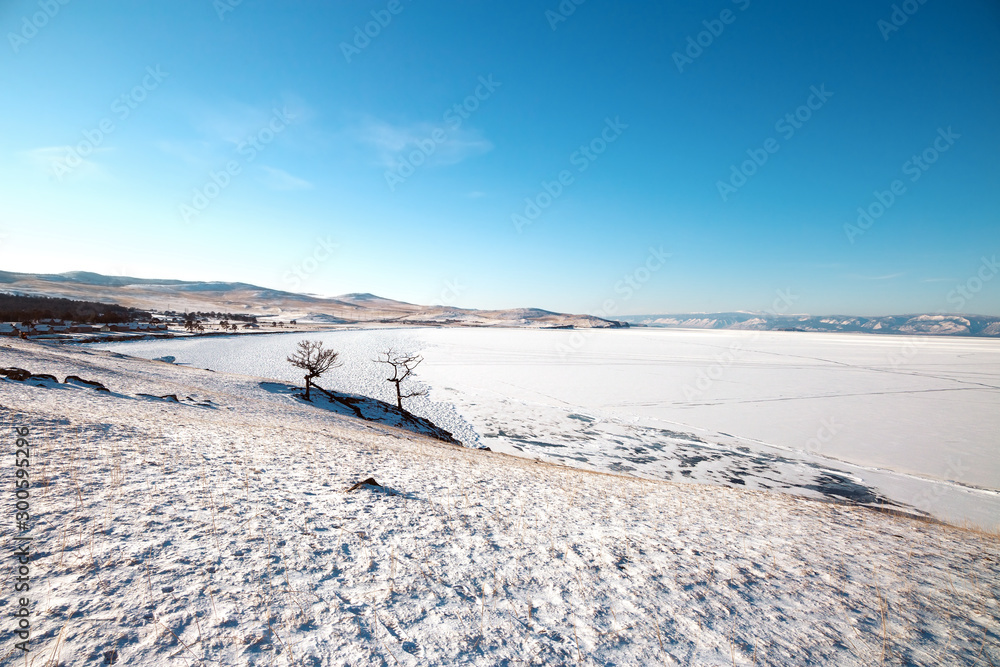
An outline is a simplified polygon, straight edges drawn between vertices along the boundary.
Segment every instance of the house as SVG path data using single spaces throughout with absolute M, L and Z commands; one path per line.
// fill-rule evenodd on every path
M 18 328 L 17 323 L 11 322 L 4 322 L 0 324 L 0 335 L 11 336 L 15 336 L 19 335 L 20 331 Z

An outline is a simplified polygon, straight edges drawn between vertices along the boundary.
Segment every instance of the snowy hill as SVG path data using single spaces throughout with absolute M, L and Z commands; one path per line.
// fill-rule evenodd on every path
M 425 323 L 443 325 L 600 328 L 623 326 L 618 322 L 587 315 L 559 314 L 532 308 L 488 311 L 440 306 L 421 306 L 364 293 L 355 293 L 329 298 L 270 289 L 244 283 L 141 279 L 121 276 L 108 276 L 87 272 L 71 272 L 60 274 L 27 274 L 0 271 L 0 290 L 20 294 L 41 295 L 118 304 L 146 310 L 159 310 L 243 313 L 313 322 L 388 322 L 400 324 L 416 324 Z
M 31 652 L 37 663 L 175 665 L 178 660 L 233 665 L 387 665 L 608 664 L 755 665 L 1000 664 L 1000 544 L 994 535 L 755 490 L 676 484 L 587 472 L 461 447 L 310 406 L 286 393 L 267 390 L 258 378 L 206 371 L 109 353 L 13 340 L 0 344 L 0 366 L 25 367 L 41 379 L 33 382 L 0 378 L 0 411 L 6 424 L 21 429 L 30 452 L 31 518 L 23 533 L 14 525 L 15 494 L 2 493 L 3 537 L 13 553 L 13 538 L 30 536 Z M 0 650 L 0 663 L 14 665 L 25 660 L 10 638 Z M 60 383 L 67 374 L 103 384 L 106 392 L 84 382 Z M 0 600 L 8 620 L 15 614 L 13 597 Z M 371 476 L 381 485 L 347 490 Z
M 618 318 L 633 325 L 657 327 L 713 329 L 785 330 L 816 332 L 844 332 L 865 333 L 994 336 L 1000 335 L 1000 316 L 918 314 L 895 316 L 871 317 L 840 316 L 780 315 L 751 312 L 725 313 L 704 313 L 622 316 Z

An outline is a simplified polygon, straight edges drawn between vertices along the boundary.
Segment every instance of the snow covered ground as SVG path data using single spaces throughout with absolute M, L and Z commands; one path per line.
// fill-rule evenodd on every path
M 417 374 L 431 389 L 430 398 L 413 401 L 412 410 L 449 430 L 467 444 L 588 468 L 655 478 L 781 490 L 800 495 L 885 504 L 947 520 L 995 528 L 1000 519 L 1000 345 L 994 340 L 841 334 L 735 331 L 629 330 L 549 331 L 440 328 L 341 331 L 310 335 L 341 351 L 347 365 L 324 378 L 329 387 L 389 400 L 389 386 L 371 359 L 388 345 L 422 353 L 426 359 Z M 171 355 L 190 365 L 294 381 L 297 374 L 283 359 L 301 336 L 149 341 L 102 347 L 149 358 Z
M 18 536 L 31 535 L 32 653 L 25 658 L 13 647 L 13 593 L 0 597 L 3 628 L 0 664 L 451 665 L 587 664 L 592 665 L 1000 665 L 1000 544 L 995 536 L 838 505 L 743 488 L 676 483 L 602 474 L 453 446 L 315 408 L 261 386 L 267 380 L 117 356 L 109 352 L 14 341 L 0 343 L 0 365 L 102 382 L 109 393 L 78 384 L 0 379 L 0 401 L 10 452 L 14 449 L 12 427 L 29 428 L 32 484 L 30 531 L 20 534 L 14 524 L 13 457 L 4 457 L 1 532 L 7 554 Z M 344 490 L 372 475 L 386 488 Z M 10 592 L 14 570 L 7 567 L 4 588 Z

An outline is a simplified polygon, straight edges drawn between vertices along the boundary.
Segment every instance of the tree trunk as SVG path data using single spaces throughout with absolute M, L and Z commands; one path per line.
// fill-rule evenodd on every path
M 307 401 L 311 401 L 310 394 L 310 390 L 311 382 L 310 378 L 307 375 L 305 378 L 306 389 L 305 398 Z
M 402 411 L 403 409 L 401 397 L 400 381 L 395 381 L 396 390 L 397 396 L 397 405 L 398 409 Z

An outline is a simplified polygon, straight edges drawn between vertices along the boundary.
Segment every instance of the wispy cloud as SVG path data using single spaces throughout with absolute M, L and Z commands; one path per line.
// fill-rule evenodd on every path
M 376 119 L 366 119 L 356 131 L 357 139 L 374 150 L 376 163 L 384 167 L 393 167 L 412 151 L 421 151 L 426 155 L 428 146 L 434 147 L 425 161 L 429 165 L 453 165 L 473 156 L 483 154 L 492 150 L 493 144 L 482 136 L 479 130 L 463 128 L 453 129 L 446 126 L 423 123 L 407 125 L 396 125 Z
M 108 176 L 107 172 L 95 161 L 89 158 L 95 155 L 108 152 L 113 149 L 106 147 L 93 149 L 86 157 L 82 157 L 73 146 L 60 146 L 40 147 L 23 152 L 22 156 L 33 169 L 44 173 L 52 179 L 57 180 L 96 178 L 103 178 Z
M 894 279 L 905 275 L 905 272 L 896 273 L 876 276 L 868 276 L 857 274 L 849 274 L 849 278 L 860 280 L 877 281 Z
M 468 198 L 476 199 L 481 198 L 486 196 L 486 193 L 481 191 L 472 191 L 466 194 Z
M 195 141 L 161 140 L 155 143 L 156 147 L 165 154 L 180 159 L 189 165 L 201 168 L 207 168 L 216 164 L 217 160 L 212 153 L 212 148 L 209 142 L 203 140 Z
M 250 104 L 233 100 L 227 100 L 215 103 L 211 106 L 203 104 L 193 108 L 190 114 L 191 125 L 208 141 L 221 141 L 235 145 L 248 140 L 249 136 L 256 135 L 270 124 L 278 111 L 282 117 L 287 116 L 293 124 L 299 124 L 315 115 L 313 110 L 298 97 L 286 95 L 272 104 Z
M 927 278 L 922 280 L 922 282 L 929 283 L 952 282 L 956 280 L 953 278 Z
M 263 175 L 262 181 L 264 182 L 265 186 L 273 190 L 285 191 L 313 189 L 313 183 L 294 176 L 283 170 L 262 165 L 260 165 Z
M 251 104 L 231 99 L 217 100 L 210 103 L 199 100 L 190 102 L 186 111 L 189 125 L 193 131 L 183 136 L 160 140 L 155 144 L 162 152 L 199 168 L 210 168 L 226 157 L 232 155 L 233 150 L 252 139 L 266 145 L 280 132 L 283 145 L 289 145 L 288 138 L 294 135 L 284 132 L 286 121 L 300 130 L 302 125 L 316 116 L 316 112 L 298 96 L 285 94 L 272 103 Z

